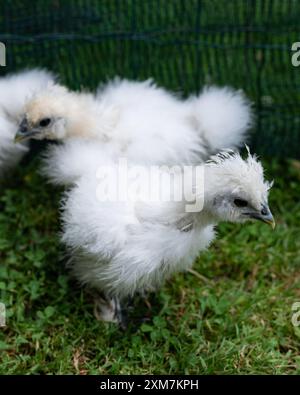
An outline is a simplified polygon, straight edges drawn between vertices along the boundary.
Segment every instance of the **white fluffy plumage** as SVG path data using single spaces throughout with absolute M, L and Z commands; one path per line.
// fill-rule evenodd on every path
M 30 70 L 8 75 L 0 79 L 0 159 L 0 176 L 1 176 L 18 162 L 27 151 L 27 147 L 26 144 L 14 144 L 14 138 L 16 133 L 24 110 L 24 105 L 26 101 L 30 99 L 31 95 L 35 94 L 41 90 L 46 89 L 50 81 L 54 81 L 54 77 L 50 73 L 43 70 L 33 69 L 35 70 Z
M 272 216 L 267 206 L 268 194 L 271 184 L 265 181 L 261 164 L 255 157 L 250 155 L 244 160 L 236 153 L 221 153 L 200 166 L 204 169 L 204 206 L 202 211 L 190 213 L 185 210 L 186 201 L 163 201 L 139 200 L 139 195 L 131 192 L 130 199 L 122 201 L 98 201 L 96 193 L 98 185 L 94 173 L 80 179 L 66 195 L 63 206 L 63 241 L 70 250 L 72 257 L 70 263 L 74 274 L 80 282 L 98 290 L 111 297 L 124 298 L 137 292 L 157 287 L 175 272 L 188 269 L 193 263 L 198 254 L 209 246 L 214 238 L 214 228 L 220 221 L 241 222 L 251 219 L 258 219 L 270 223 Z M 191 178 L 188 188 L 190 192 L 200 190 L 197 179 Z M 109 178 L 109 185 L 117 185 L 119 179 L 112 173 Z M 164 184 L 154 184 L 152 188 L 164 188 Z M 113 168 L 117 164 L 107 161 L 107 165 Z M 162 168 L 162 172 L 168 171 Z
M 41 139 L 45 138 L 64 141 L 64 146 L 52 146 L 48 151 L 44 173 L 55 183 L 70 184 L 85 171 L 86 160 L 81 163 L 87 149 L 82 147 L 87 140 L 99 144 L 98 156 L 107 150 L 117 157 L 123 156 L 136 163 L 153 164 L 197 163 L 206 159 L 221 148 L 236 148 L 246 141 L 246 133 L 250 126 L 252 117 L 249 102 L 241 92 L 225 88 L 210 87 L 205 89 L 199 96 L 193 96 L 185 101 L 157 86 L 152 81 L 138 82 L 117 79 L 99 88 L 96 95 L 71 92 L 60 86 L 54 85 L 49 90 L 38 95 L 26 105 L 25 118 L 28 124 L 28 130 L 32 138 Z M 41 128 L 38 124 L 44 119 L 51 120 L 48 126 Z

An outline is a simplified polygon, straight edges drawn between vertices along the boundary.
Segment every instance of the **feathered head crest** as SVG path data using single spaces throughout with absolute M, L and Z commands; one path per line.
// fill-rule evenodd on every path
M 239 153 L 230 149 L 221 151 L 221 152 L 213 156 L 207 161 L 207 165 L 215 167 L 216 171 L 222 179 L 226 179 L 228 183 L 230 182 L 239 185 L 245 185 L 249 184 L 249 188 L 255 186 L 260 190 L 266 192 L 273 186 L 273 182 L 264 181 L 264 170 L 256 154 L 251 155 L 249 147 L 245 145 L 247 152 L 247 156 L 244 160 Z

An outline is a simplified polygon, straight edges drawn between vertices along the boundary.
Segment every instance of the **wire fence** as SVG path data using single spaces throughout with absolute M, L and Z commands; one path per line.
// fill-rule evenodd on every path
M 292 44 L 300 40 L 300 0 L 39 0 L 34 2 L 27 0 L 0 0 L 0 41 L 6 45 L 6 67 L 0 67 L 0 75 L 27 67 L 45 67 L 59 74 L 62 81 L 72 88 L 88 87 L 95 88 L 99 83 L 118 75 L 123 77 L 142 79 L 152 77 L 161 85 L 185 95 L 199 90 L 204 84 L 228 85 L 243 89 L 254 103 L 257 119 L 251 145 L 259 154 L 300 157 L 300 68 L 292 65 Z

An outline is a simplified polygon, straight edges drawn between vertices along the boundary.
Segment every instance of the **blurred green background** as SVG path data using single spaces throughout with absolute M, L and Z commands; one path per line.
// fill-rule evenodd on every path
M 300 157 L 300 69 L 291 65 L 292 43 L 300 40 L 300 2 L 296 0 L 37 0 L 0 0 L 0 40 L 7 45 L 7 68 L 0 68 L 1 74 L 18 69 L 40 66 L 48 68 L 59 74 L 63 82 L 74 88 L 86 87 L 95 88 L 97 84 L 117 75 L 142 79 L 152 77 L 160 84 L 185 95 L 199 90 L 205 84 L 230 85 L 244 90 L 254 103 L 257 116 L 257 121 L 252 141 L 253 148 L 260 154 Z

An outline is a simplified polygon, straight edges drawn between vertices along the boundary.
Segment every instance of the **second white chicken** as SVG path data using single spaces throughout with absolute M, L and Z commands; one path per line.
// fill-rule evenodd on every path
M 209 156 L 224 148 L 235 148 L 241 146 L 247 138 L 246 134 L 251 124 L 252 116 L 249 102 L 241 91 L 235 91 L 229 88 L 206 87 L 201 94 L 184 100 L 157 86 L 150 80 L 141 82 L 116 79 L 110 83 L 99 88 L 96 94 L 72 92 L 63 87 L 56 85 L 36 96 L 27 103 L 22 123 L 16 138 L 23 141 L 29 138 L 57 140 L 65 144 L 50 147 L 46 160 L 45 173 L 56 184 L 71 184 L 84 173 L 90 162 L 88 146 L 98 146 L 98 156 L 102 155 L 103 150 L 108 151 L 115 157 L 125 157 L 132 162 L 146 164 L 176 164 L 195 163 L 206 160 Z
M 5 175 L 7 171 L 19 162 L 28 149 L 25 143 L 14 144 L 14 138 L 19 126 L 24 108 L 24 104 L 34 94 L 48 88 L 49 83 L 55 81 L 52 74 L 43 70 L 35 69 L 12 74 L 10 74 L 0 79 L 0 176 Z

